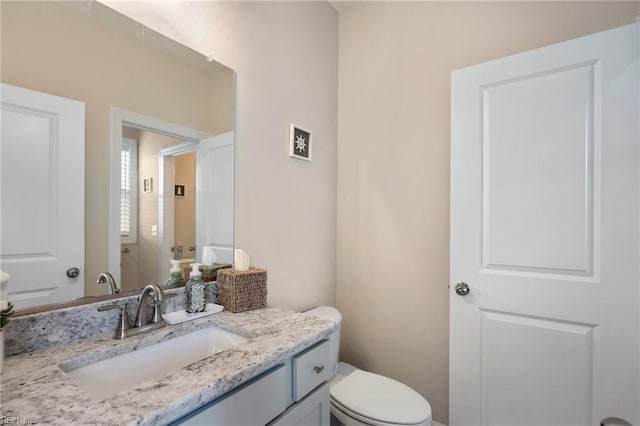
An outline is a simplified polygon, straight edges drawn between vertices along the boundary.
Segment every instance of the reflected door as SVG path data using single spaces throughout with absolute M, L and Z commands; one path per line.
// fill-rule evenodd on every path
M 4 84 L 2 83 L 1 132 L 1 268 L 11 275 L 8 288 L 9 298 L 17 309 L 75 299 L 84 296 L 84 103 Z
M 450 425 L 599 425 L 602 419 L 613 415 L 638 425 L 639 378 L 638 203 L 639 188 L 638 133 L 638 24 L 635 24 L 453 72 L 452 83 L 451 268 L 450 322 Z
M 196 220 L 195 205 L 196 186 L 195 181 L 196 157 L 193 143 L 181 144 L 169 147 L 160 151 L 161 174 L 162 173 L 160 197 L 161 239 L 159 247 L 160 251 L 160 283 L 166 283 L 169 277 L 170 260 L 175 259 L 177 247 L 181 244 L 182 248 L 181 268 L 194 262 L 195 250 L 195 224 Z
M 233 155 L 233 131 L 201 140 L 198 146 L 196 166 L 196 245 L 197 261 L 202 262 L 202 248 L 206 245 L 214 247 L 218 262 L 233 263 Z

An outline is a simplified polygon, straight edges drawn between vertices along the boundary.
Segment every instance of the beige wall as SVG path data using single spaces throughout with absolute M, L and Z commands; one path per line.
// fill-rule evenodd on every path
M 342 357 L 360 366 L 403 381 L 420 392 L 432 405 L 434 418 L 441 422 L 448 422 L 448 316 L 449 244 L 449 144 L 450 72 L 455 69 L 632 22 L 638 11 L 638 3 L 482 2 L 416 2 L 408 3 L 366 2 L 349 7 L 340 13 L 339 45 L 337 305 L 344 315 Z
M 207 3 L 227 40 L 212 45 L 222 61 L 237 71 L 236 192 L 235 245 L 248 251 L 253 263 L 268 269 L 268 302 L 273 305 L 300 310 L 318 305 L 335 303 L 336 239 L 336 167 L 338 23 L 336 11 L 326 2 Z M 293 122 L 313 133 L 313 162 L 308 162 L 288 157 L 289 126 Z
M 336 187 L 337 33 L 338 20 L 337 13 L 328 2 L 222 2 L 158 3 L 115 2 L 114 6 L 131 17 L 205 54 L 212 54 L 215 59 L 236 70 L 235 246 L 249 252 L 253 264 L 268 269 L 268 303 L 281 307 L 299 309 L 335 302 Z M 313 131 L 313 161 L 309 162 L 288 158 L 288 135 L 290 122 Z
M 87 295 L 103 294 L 107 289 L 95 285 L 96 276 L 107 269 L 109 139 L 109 107 L 114 106 L 212 133 L 222 133 L 232 129 L 232 70 L 214 77 L 201 68 L 178 61 L 172 56 L 158 52 L 141 42 L 120 34 L 114 36 L 112 31 L 79 14 L 52 2 L 5 2 L 1 3 L 1 78 L 3 82 L 85 102 L 86 106 L 85 185 L 85 283 Z

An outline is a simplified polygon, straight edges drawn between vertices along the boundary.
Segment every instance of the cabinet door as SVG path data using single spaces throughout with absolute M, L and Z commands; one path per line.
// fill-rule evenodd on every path
M 253 425 L 263 425 L 275 417 L 285 409 L 285 403 L 286 375 L 284 366 L 280 366 L 268 373 L 242 386 L 236 390 L 200 409 L 180 419 L 174 424 L 187 425 L 216 425 L 225 426 L 236 425 L 240 426 Z
M 330 407 L 329 384 L 325 383 L 307 396 L 292 406 L 279 417 L 269 424 L 269 426 L 318 426 L 330 424 Z

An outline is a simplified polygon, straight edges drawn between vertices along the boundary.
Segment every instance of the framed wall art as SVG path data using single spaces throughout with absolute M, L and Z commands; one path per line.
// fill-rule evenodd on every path
M 290 128 L 290 145 L 289 156 L 295 158 L 310 161 L 312 160 L 312 136 L 311 132 L 291 123 Z
M 153 181 L 152 177 L 147 177 L 143 179 L 143 193 L 150 193 L 153 191 L 152 182 Z

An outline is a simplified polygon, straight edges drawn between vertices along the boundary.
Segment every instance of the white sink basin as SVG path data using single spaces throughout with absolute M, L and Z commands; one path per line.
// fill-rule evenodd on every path
M 170 372 L 183 367 L 214 354 L 247 342 L 246 338 L 215 327 L 209 327 L 137 350 L 73 369 L 65 368 L 64 363 L 59 366 L 64 371 L 75 381 L 77 385 L 93 397 L 101 399 L 130 388 L 152 379 L 158 379 Z

